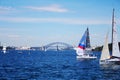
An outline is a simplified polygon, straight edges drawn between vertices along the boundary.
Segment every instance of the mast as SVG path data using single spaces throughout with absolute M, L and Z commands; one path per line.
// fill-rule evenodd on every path
M 114 24 L 115 23 L 114 20 L 114 11 L 115 11 L 113 7 L 112 19 L 112 40 L 111 40 L 113 44 L 113 36 Z

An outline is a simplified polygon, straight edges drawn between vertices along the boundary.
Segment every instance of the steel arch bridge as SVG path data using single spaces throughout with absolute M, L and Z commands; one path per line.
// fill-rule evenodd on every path
M 72 49 L 74 47 L 72 45 L 62 42 L 55 42 L 48 44 L 44 46 L 44 49 L 47 50 L 65 50 Z

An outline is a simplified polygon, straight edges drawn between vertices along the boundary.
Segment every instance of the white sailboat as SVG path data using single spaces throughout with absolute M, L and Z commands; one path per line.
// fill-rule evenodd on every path
M 4 45 L 2 50 L 5 55 L 6 52 L 6 45 L 5 47 Z
M 93 55 L 90 43 L 89 32 L 89 30 L 88 27 L 81 39 L 79 44 L 77 48 L 75 48 L 77 56 L 77 58 L 82 59 L 96 59 L 97 57 Z
M 108 45 L 107 40 L 103 48 L 100 60 L 100 64 L 103 65 L 101 64 L 105 65 L 103 64 L 107 65 L 105 64 L 110 65 L 120 65 L 120 54 L 118 44 L 117 37 L 117 33 L 116 26 L 113 24 L 115 23 L 114 20 L 114 8 L 113 10 L 112 23 L 112 55 L 111 56 L 107 54 L 109 54 L 108 47 Z

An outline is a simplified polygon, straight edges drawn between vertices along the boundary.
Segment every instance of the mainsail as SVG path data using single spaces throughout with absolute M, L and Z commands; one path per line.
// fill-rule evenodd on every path
M 116 26 L 113 24 L 115 23 L 114 20 L 114 8 L 113 10 L 112 23 L 112 56 L 120 57 L 119 47 L 118 47 L 117 34 Z
M 79 44 L 78 47 L 82 49 L 90 48 L 90 46 L 91 48 L 90 43 L 89 30 L 88 28 L 87 28 L 84 34 L 81 39 Z
M 87 27 L 86 34 L 86 48 L 91 48 L 90 41 L 89 33 L 89 29 Z

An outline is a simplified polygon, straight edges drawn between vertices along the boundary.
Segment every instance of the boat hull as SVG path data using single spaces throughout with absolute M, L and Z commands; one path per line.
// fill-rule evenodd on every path
M 97 57 L 96 56 L 84 55 L 79 55 L 78 54 L 77 59 L 96 59 Z
M 117 59 L 111 59 L 101 60 L 100 63 L 101 66 L 106 67 L 117 66 L 117 65 L 120 66 L 120 59 L 116 58 Z

